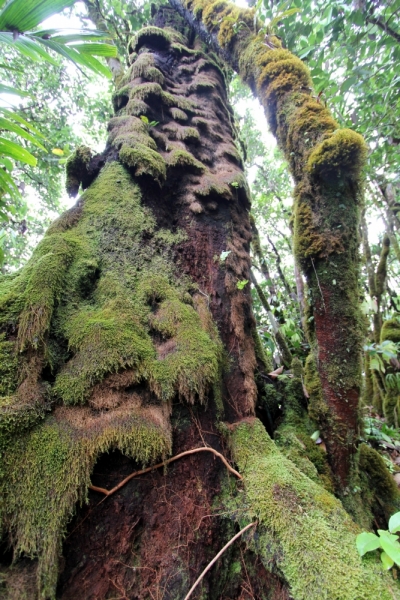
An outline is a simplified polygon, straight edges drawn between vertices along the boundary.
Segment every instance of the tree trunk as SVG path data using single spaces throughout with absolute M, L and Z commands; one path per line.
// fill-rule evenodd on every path
M 217 58 L 210 53 L 172 10 L 160 9 L 154 26 L 141 30 L 131 43 L 131 66 L 114 96 L 116 116 L 110 121 L 108 142 L 104 154 L 92 158 L 89 149 L 79 148 L 67 166 L 69 190 L 78 191 L 80 181 L 88 188 L 73 208 L 54 222 L 24 269 L 2 281 L 0 290 L 1 356 L 1 515 L 5 534 L 1 573 L 4 598 L 108 599 L 112 598 L 181 600 L 214 555 L 244 525 L 255 522 L 242 540 L 231 546 L 198 586 L 192 598 L 229 599 L 258 598 L 308 600 L 323 598 L 385 600 L 395 597 L 394 585 L 376 562 L 362 563 L 354 546 L 357 528 L 334 497 L 281 454 L 254 415 L 257 392 L 255 380 L 257 341 L 249 293 L 249 200 L 240 157 L 235 146 L 232 112 L 227 103 L 224 73 Z M 235 460 L 242 474 L 241 482 L 219 457 L 207 451 L 186 455 L 167 467 L 142 474 L 108 497 L 105 493 L 141 467 L 194 448 L 209 447 Z M 302 381 L 294 378 L 287 415 L 301 408 L 295 393 Z M 301 464 L 314 477 L 313 464 L 303 454 Z M 13 563 L 7 545 L 14 549 Z
M 294 196 L 294 248 L 296 259 L 303 270 L 309 290 L 308 307 L 309 336 L 312 350 L 307 366 L 309 387 L 320 391 L 310 398 L 325 441 L 338 492 L 346 495 L 350 480 L 359 422 L 358 408 L 361 374 L 362 321 L 359 309 L 358 276 L 358 234 L 361 170 L 366 156 L 366 146 L 361 136 L 348 129 L 340 129 L 328 110 L 313 93 L 311 78 L 307 67 L 287 50 L 276 36 L 262 30 L 257 22 L 254 10 L 240 8 L 227 2 L 213 2 L 209 0 L 169 0 L 172 4 L 220 54 L 251 88 L 263 106 L 271 129 L 287 159 L 296 185 Z

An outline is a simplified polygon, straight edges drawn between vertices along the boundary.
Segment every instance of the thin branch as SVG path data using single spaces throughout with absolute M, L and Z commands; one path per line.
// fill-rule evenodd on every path
M 400 43 L 400 34 L 398 33 L 379 17 L 367 17 L 366 20 L 367 22 L 375 25 L 392 37 L 398 42 Z
M 120 489 L 133 478 L 147 473 L 151 471 L 167 465 L 185 456 L 204 451 L 211 452 L 221 460 L 229 471 L 242 481 L 243 477 L 234 469 L 230 466 L 228 462 L 222 454 L 210 447 L 200 447 L 202 448 L 197 448 L 183 452 L 160 463 L 142 470 L 133 472 L 113 488 L 111 490 L 91 485 L 90 484 L 89 489 L 103 494 L 107 497 L 112 495 Z
M 218 553 L 207 566 L 195 582 L 189 591 L 184 600 L 188 600 L 197 586 L 201 581 L 214 564 L 219 558 L 226 550 L 230 546 L 247 530 L 252 527 L 257 525 L 257 522 L 253 522 L 246 526 L 240 531 L 230 540 L 228 542 Z

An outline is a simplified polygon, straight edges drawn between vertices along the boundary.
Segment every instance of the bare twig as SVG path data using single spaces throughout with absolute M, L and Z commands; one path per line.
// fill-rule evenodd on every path
M 241 475 L 234 469 L 230 466 L 228 462 L 222 454 L 210 447 L 200 447 L 202 448 L 197 448 L 183 452 L 160 463 L 142 470 L 133 472 L 113 488 L 111 490 L 91 485 L 89 489 L 103 494 L 107 497 L 112 495 L 124 486 L 128 482 L 135 477 L 142 475 L 151 471 L 167 465 L 185 456 L 204 451 L 211 452 L 221 460 L 229 471 L 239 479 L 243 479 Z
M 201 581 L 214 564 L 225 551 L 228 547 L 232 545 L 245 531 L 257 524 L 257 521 L 249 524 L 242 529 L 232 538 L 228 542 L 218 553 L 207 566 L 195 582 L 189 591 L 184 600 L 188 600 L 197 586 Z

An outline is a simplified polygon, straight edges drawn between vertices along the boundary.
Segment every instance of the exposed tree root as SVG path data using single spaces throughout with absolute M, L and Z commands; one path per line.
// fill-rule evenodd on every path
M 206 447 L 197 448 L 183 452 L 162 462 L 147 468 L 132 473 L 110 490 L 95 486 L 89 486 L 89 489 L 103 494 L 107 497 L 112 495 L 120 489 L 133 478 L 142 475 L 151 471 L 167 465 L 187 455 L 205 451 L 212 452 L 215 456 L 219 457 L 229 471 L 239 479 L 243 479 L 241 475 L 234 469 L 230 466 L 228 462 L 222 454 L 212 448 Z
M 239 538 L 243 533 L 251 527 L 257 525 L 257 522 L 252 522 L 239 531 L 234 537 L 229 540 L 227 544 L 223 547 L 202 572 L 189 591 L 184 600 L 188 600 L 197 586 L 203 578 L 213 565 L 225 551 L 229 546 L 233 544 L 235 540 Z

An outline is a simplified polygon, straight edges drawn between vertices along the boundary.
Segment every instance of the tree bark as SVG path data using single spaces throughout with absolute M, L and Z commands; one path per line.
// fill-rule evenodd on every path
M 393 582 L 374 561 L 362 563 L 354 541 L 358 528 L 333 496 L 322 486 L 306 452 L 298 467 L 281 453 L 254 415 L 257 392 L 254 375 L 257 364 L 255 328 L 248 286 L 236 285 L 249 277 L 249 195 L 235 144 L 222 67 L 173 11 L 162 8 L 154 25 L 141 30 L 130 43 L 131 66 L 114 95 L 115 116 L 111 121 L 105 153 L 94 158 L 88 149 L 80 147 L 66 166 L 71 191 L 82 181 L 87 189 L 74 207 L 53 223 L 28 264 L 19 272 L 3 279 L 0 290 L 1 360 L 0 444 L 2 455 L 0 495 L 4 545 L 0 573 L 5 598 L 115 599 L 182 599 L 214 556 L 238 530 L 257 520 L 257 529 L 232 546 L 201 582 L 194 595 L 217 600 L 255 598 L 310 600 L 324 598 L 390 600 L 396 595 Z M 244 477 L 238 484 L 220 459 L 207 452 L 186 455 L 163 471 L 159 469 L 131 480 L 109 498 L 89 487 L 111 489 L 139 468 L 197 447 L 208 446 L 236 462 Z M 285 417 L 301 414 L 302 386 L 298 376 L 285 399 Z M 324 461 L 312 446 L 315 462 Z M 298 440 L 296 452 L 307 446 Z

